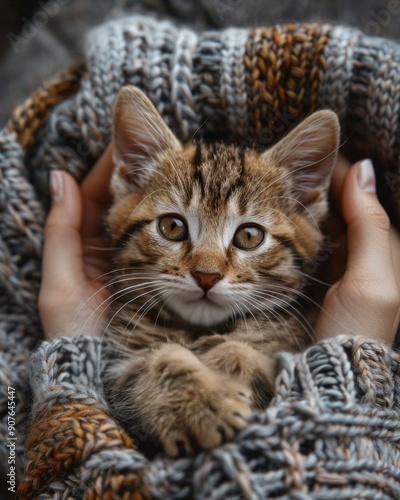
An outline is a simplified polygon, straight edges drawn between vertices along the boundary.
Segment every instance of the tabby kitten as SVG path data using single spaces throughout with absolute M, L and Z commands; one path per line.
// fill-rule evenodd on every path
M 107 219 L 108 228 L 116 249 L 116 263 L 119 273 L 113 284 L 112 306 L 114 311 L 107 332 L 115 351 L 105 376 L 108 395 L 118 417 L 135 432 L 138 424 L 159 441 L 170 456 L 212 448 L 231 438 L 245 426 L 252 409 L 265 407 L 272 394 L 274 379 L 274 355 L 280 351 L 298 351 L 309 343 L 308 319 L 299 305 L 306 280 L 301 266 L 312 261 L 323 240 L 319 227 L 327 213 L 327 191 L 339 141 L 339 127 L 336 115 L 330 111 L 319 111 L 309 117 L 272 148 L 263 153 L 219 144 L 207 145 L 200 141 L 182 145 L 167 126 L 147 97 L 136 88 L 124 87 L 117 97 L 114 116 L 114 153 L 115 169 L 112 180 L 113 203 Z

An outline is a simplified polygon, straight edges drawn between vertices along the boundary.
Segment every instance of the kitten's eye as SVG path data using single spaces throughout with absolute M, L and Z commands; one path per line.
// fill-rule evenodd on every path
M 159 224 L 159 230 L 162 235 L 166 238 L 173 241 L 185 241 L 188 237 L 188 228 L 186 222 L 181 218 L 175 215 L 167 215 L 160 218 Z
M 265 236 L 264 231 L 260 227 L 253 225 L 249 225 L 240 227 L 236 232 L 233 239 L 233 243 L 237 248 L 245 250 L 249 250 L 257 248 L 263 241 Z

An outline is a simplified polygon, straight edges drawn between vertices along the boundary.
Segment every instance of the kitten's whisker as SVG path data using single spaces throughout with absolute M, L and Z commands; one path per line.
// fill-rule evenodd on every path
M 308 297 L 305 293 L 300 290 L 295 289 L 285 285 L 273 283 L 268 283 L 267 287 L 263 288 L 262 285 L 256 285 L 256 288 L 261 292 L 265 291 L 266 289 L 267 288 L 270 293 L 278 293 L 271 289 L 273 289 L 273 288 L 287 292 L 285 297 L 292 295 L 303 298 L 308 301 L 312 302 L 312 299 Z M 318 304 L 315 301 L 314 304 Z
M 115 278 L 114 280 L 109 280 L 105 285 L 105 286 L 110 287 L 114 286 L 117 284 L 122 283 L 128 281 L 141 281 L 146 280 L 150 282 L 151 280 L 155 281 L 159 281 L 162 279 L 159 277 L 145 276 L 138 276 L 134 273 L 130 274 L 132 275 L 125 275 L 122 277 Z
M 248 299 L 244 297 L 241 297 L 241 301 L 245 302 L 256 309 L 260 313 L 267 319 L 276 333 L 277 333 L 276 326 L 268 315 L 266 315 L 264 311 L 253 304 L 253 302 Z M 245 305 L 247 304 L 243 304 L 255 320 L 258 324 L 258 322 L 251 310 Z M 260 330 L 260 339 L 262 343 L 263 341 L 262 332 Z
M 125 153 L 120 155 L 128 165 L 137 162 L 138 157 L 138 153 Z M 157 170 L 153 172 L 161 177 L 175 190 L 175 187 L 171 181 L 162 173 Z M 133 171 L 137 174 L 141 172 L 148 173 L 148 167 L 140 167 L 136 165 L 133 167 Z M 127 176 L 131 173 L 128 171 L 122 175 L 122 177 Z M 160 189 L 156 191 L 166 191 L 166 189 Z M 146 163 L 146 158 L 143 158 L 143 162 Z M 154 193 L 150 193 L 149 196 L 150 196 Z
M 165 191 L 166 192 L 171 192 L 166 189 L 160 189 L 162 188 L 155 190 L 150 193 L 143 198 L 134 208 L 132 213 L 134 214 L 137 209 L 149 198 L 155 194 Z
M 285 296 L 284 294 L 276 294 L 271 295 L 255 293 L 254 296 L 260 299 L 264 299 L 272 302 L 276 307 L 276 302 L 273 300 L 278 298 L 281 303 L 285 304 L 289 313 L 289 309 L 294 311 L 291 317 L 295 318 L 298 323 L 302 326 L 304 330 L 313 330 L 312 326 L 305 315 L 301 311 L 300 307 L 297 308 L 292 304 L 284 300 Z M 279 304 L 275 310 L 286 310 Z
M 129 339 L 138 325 L 149 310 L 163 298 L 164 291 L 166 287 L 162 287 L 161 291 L 152 296 L 145 302 L 140 307 L 131 318 L 125 327 L 124 332 L 124 336 L 129 326 L 137 315 L 139 314 L 142 309 L 144 309 L 139 318 L 136 320 L 128 338 Z M 148 307 L 147 305 L 150 301 L 150 305 Z
M 230 312 L 230 316 L 235 319 L 239 318 L 240 319 L 245 323 L 246 331 L 248 331 L 248 326 L 246 318 L 246 316 L 242 310 L 237 302 L 233 300 L 228 306 Z
M 192 144 L 194 140 L 194 138 L 198 131 L 200 131 L 202 127 L 206 124 L 213 114 L 212 112 L 202 123 L 195 131 L 192 136 L 190 142 Z
M 245 303 L 243 303 L 244 308 L 245 307 L 256 323 L 259 329 L 261 343 L 263 343 L 263 332 L 260 324 L 253 312 Z M 247 298 L 243 297 L 241 297 L 242 302 L 246 302 L 248 305 L 253 306 L 252 302 Z M 268 316 L 264 315 L 268 320 L 273 327 L 275 328 L 275 326 L 272 322 L 271 320 Z M 256 307 L 257 310 L 262 311 L 260 310 Z
M 302 207 L 309 215 L 311 219 L 315 225 L 318 232 L 321 232 L 319 225 L 315 218 L 311 212 L 305 205 L 295 198 L 294 197 L 284 196 L 279 196 L 281 197 L 276 197 L 268 198 L 269 200 L 272 199 L 278 199 L 278 198 L 291 200 L 291 201 L 296 203 Z
M 146 284 L 141 283 L 127 287 L 114 293 L 106 298 L 94 309 L 86 320 L 81 329 L 81 334 L 99 309 L 103 309 L 103 307 L 109 307 L 117 300 L 121 297 L 127 294 L 132 292 L 134 290 L 139 290 L 142 288 L 150 287 L 158 283 L 153 281 Z M 95 329 L 99 321 L 104 311 L 102 311 L 97 319 L 95 325 Z M 106 330 L 109 326 L 108 323 Z M 163 283 L 161 280 L 159 283 Z M 77 314 L 74 318 L 76 319 Z
M 172 290 L 170 292 L 166 294 L 164 298 L 164 302 L 157 315 L 155 319 L 153 333 L 155 332 L 158 320 L 160 315 L 166 304 L 168 298 L 172 296 L 177 295 L 177 293 Z
M 87 250 L 104 251 L 114 251 L 115 253 L 115 247 L 107 247 L 95 246 L 83 244 L 82 247 L 83 248 Z
M 259 201 L 257 206 L 256 204 L 255 206 L 264 207 L 266 202 L 270 200 L 281 198 L 290 200 L 296 203 L 302 207 L 309 215 L 314 224 L 319 232 L 321 232 L 321 231 L 317 222 L 315 218 L 311 212 L 305 205 L 295 198 L 293 197 L 285 196 L 281 196 L 283 197 L 267 197 L 263 204 Z M 297 230 L 299 230 L 297 226 L 292 219 L 288 216 L 284 214 L 279 210 L 270 206 L 268 206 L 264 208 L 267 211 L 273 211 L 277 212 L 284 217 L 291 223 L 295 226 Z M 268 188 L 263 191 L 268 192 Z
M 158 280 L 162 279 L 161 273 L 147 272 L 149 273 L 137 271 L 136 268 L 133 272 L 129 273 L 125 272 L 126 273 L 119 273 L 114 277 L 110 278 L 109 280 L 104 283 L 105 286 L 110 287 L 117 283 L 122 281 L 137 280 L 154 280 L 154 279 Z
M 301 231 L 292 219 L 290 219 L 290 217 L 286 215 L 281 211 L 277 209 L 270 207 L 268 207 L 269 212 L 270 211 L 277 212 L 282 216 L 291 224 L 295 227 L 298 232 L 302 232 Z
M 310 280 L 312 280 L 317 283 L 327 287 L 331 287 L 332 285 L 332 283 L 328 283 L 321 280 L 315 277 L 310 274 L 304 273 L 300 271 L 298 271 L 299 273 L 300 274 Z
M 297 344 L 299 349 L 300 349 L 300 345 L 296 336 L 293 331 L 293 330 L 288 322 L 275 310 L 268 308 L 268 312 L 279 322 L 286 325 L 286 327 L 290 332 Z M 248 299 L 243 299 L 246 300 L 255 308 L 265 317 L 270 320 L 271 324 L 273 324 L 272 321 L 262 308 L 257 306 L 256 303 L 257 304 L 261 306 L 265 305 L 261 303 L 257 300 L 253 298 L 251 303 Z M 274 303 L 271 299 L 272 304 L 274 305 Z
M 313 334 L 314 330 L 311 324 L 308 320 L 305 315 L 301 313 L 300 308 L 297 308 L 292 304 L 283 299 L 287 296 L 282 293 L 280 300 L 286 305 L 287 309 L 291 309 L 295 312 L 292 316 L 302 327 L 308 334 Z M 251 297 L 255 296 L 255 297 L 268 300 L 275 297 L 274 296 L 268 295 L 267 292 L 263 293 L 259 292 L 252 292 Z
M 134 297 L 134 298 L 123 304 L 113 315 L 109 321 L 105 329 L 105 331 L 107 331 L 115 317 L 128 305 L 135 301 L 136 300 L 150 293 L 154 293 L 155 292 L 166 288 L 165 283 L 161 282 L 163 286 L 157 287 L 159 288 L 152 289 Z M 128 295 L 129 291 L 125 293 Z
M 142 123 L 146 129 L 148 135 L 153 139 L 151 143 L 158 147 L 159 152 L 163 151 L 162 145 L 166 145 L 165 140 L 160 130 L 152 124 L 153 115 L 152 113 L 144 112 L 142 108 L 136 107 L 136 111 L 138 115 L 142 118 Z M 131 126 L 133 127 L 128 127 L 128 131 L 130 131 L 133 136 L 138 136 L 140 140 L 140 135 L 143 135 L 143 143 L 146 144 L 147 140 L 147 136 L 143 134 L 139 134 L 139 131 L 136 126 Z M 156 135 L 159 140 L 155 140 Z
M 322 312 L 327 315 L 330 319 L 334 320 L 338 325 L 346 331 L 346 327 L 336 318 L 334 317 L 324 308 L 317 302 L 313 299 L 309 297 L 305 294 L 297 290 L 291 289 L 290 287 L 286 287 L 282 285 L 270 284 L 267 286 L 274 286 L 281 289 L 286 292 L 289 291 L 294 293 L 308 301 L 314 305 Z
M 125 281 L 129 281 L 135 279 L 139 280 L 143 280 L 143 277 L 137 277 L 133 277 L 120 278 L 119 276 L 110 280 L 103 285 L 91 295 L 79 308 L 74 318 L 74 321 L 84 307 L 99 294 L 100 294 L 105 290 L 118 283 L 121 283 Z M 154 278 L 152 282 L 159 280 L 159 278 Z M 136 285 L 132 285 L 133 287 L 140 286 L 140 283 Z M 150 279 L 147 275 L 146 279 L 148 280 Z M 102 276 L 105 276 L 110 273 L 107 273 Z M 107 296 L 105 300 L 109 300 Z M 99 308 L 102 305 L 100 304 Z
M 243 304 L 243 305 L 251 316 L 255 322 L 258 328 L 260 336 L 260 340 L 262 341 L 262 331 L 261 326 L 253 313 L 246 305 L 247 304 Z M 243 311 L 241 311 L 240 307 L 241 303 L 240 305 L 237 301 L 236 303 L 237 305 L 239 310 L 242 312 L 242 316 L 244 321 L 246 325 L 246 329 L 248 330 L 247 319 L 246 321 L 246 316 Z
M 230 311 L 232 311 L 232 317 L 239 317 L 244 321 L 246 325 L 246 329 L 248 329 L 247 321 L 246 319 L 246 315 L 242 310 L 240 307 L 240 305 L 237 301 L 233 301 L 229 306 Z
M 101 280 L 106 276 L 110 275 L 111 274 L 124 274 L 126 270 L 127 271 L 130 270 L 135 271 L 138 275 L 139 273 L 136 267 L 127 267 L 123 268 L 120 268 L 109 271 L 100 275 L 91 281 L 90 284 L 94 284 L 96 282 Z M 151 272 L 141 273 L 144 274 L 152 274 L 156 276 L 159 274 L 153 271 Z

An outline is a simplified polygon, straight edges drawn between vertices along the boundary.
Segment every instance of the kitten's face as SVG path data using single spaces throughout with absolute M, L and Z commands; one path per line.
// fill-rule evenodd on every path
M 310 118 L 276 146 L 263 154 L 250 150 L 244 152 L 233 146 L 194 144 L 182 146 L 172 134 L 144 95 L 135 88 L 122 90 L 116 104 L 114 131 L 116 169 L 113 180 L 114 203 L 108 219 L 110 232 L 118 247 L 118 265 L 135 275 L 134 290 L 141 300 L 171 310 L 184 322 L 201 327 L 211 327 L 226 322 L 229 318 L 257 314 L 274 315 L 278 306 L 287 306 L 304 280 L 300 265 L 311 260 L 322 242 L 318 225 L 327 211 L 326 192 L 338 142 L 338 128 L 336 116 L 330 112 L 322 112 Z

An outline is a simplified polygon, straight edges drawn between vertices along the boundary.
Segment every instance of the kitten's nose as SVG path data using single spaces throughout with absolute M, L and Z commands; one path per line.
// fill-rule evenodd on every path
M 193 272 L 192 275 L 196 281 L 196 282 L 200 288 L 202 288 L 205 293 L 206 293 L 218 282 L 223 278 L 222 275 L 221 275 L 217 273 L 213 273 L 209 274 L 200 272 Z

